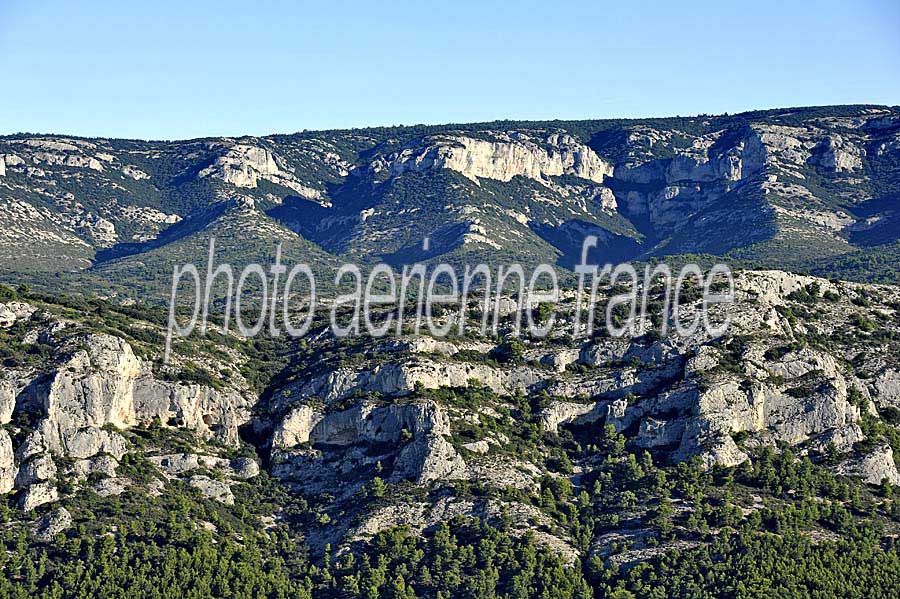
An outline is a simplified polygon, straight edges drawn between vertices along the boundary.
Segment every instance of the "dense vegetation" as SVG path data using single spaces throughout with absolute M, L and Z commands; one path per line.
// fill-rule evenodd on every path
M 77 524 L 48 543 L 36 542 L 18 522 L 17 508 L 0 504 L 0 519 L 9 522 L 0 532 L 0 597 L 175 597 L 446 598 L 639 598 L 896 597 L 900 591 L 900 546 L 896 543 L 900 509 L 889 484 L 873 491 L 785 448 L 759 452 L 752 466 L 706 469 L 695 462 L 658 466 L 649 453 L 630 450 L 624 437 L 608 426 L 586 446 L 577 441 L 586 431 L 547 436 L 546 441 L 558 460 L 589 459 L 596 467 L 578 488 L 562 477 L 545 477 L 538 492 L 494 490 L 458 482 L 449 492 L 470 500 L 513 499 L 535 506 L 588 557 L 572 564 L 529 532 L 518 530 L 506 514 L 484 520 L 459 516 L 419 535 L 405 527 L 389 529 L 350 551 L 311 552 L 302 537 L 327 520 L 316 498 L 302 499 L 265 474 L 238 488 L 235 507 L 204 499 L 180 482 L 156 497 L 137 488 L 107 499 L 85 490 L 65 501 Z M 130 431 L 133 443 L 177 448 L 191 436 L 161 428 Z M 121 473 L 143 484 L 153 479 L 156 471 L 136 453 L 122 462 Z M 405 486 L 376 481 L 360 498 L 361 503 L 410 492 Z M 627 532 L 637 525 L 648 531 L 639 548 L 635 537 L 604 546 L 591 544 L 608 532 Z

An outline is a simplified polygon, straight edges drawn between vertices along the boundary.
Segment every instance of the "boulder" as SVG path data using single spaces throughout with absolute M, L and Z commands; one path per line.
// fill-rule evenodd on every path
M 867 454 L 852 458 L 839 466 L 838 471 L 843 474 L 861 478 L 867 483 L 873 485 L 881 484 L 882 480 L 886 479 L 893 485 L 900 485 L 900 473 L 898 473 L 892 449 L 888 444 L 882 444 Z
M 44 542 L 48 542 L 52 540 L 59 534 L 69 529 L 73 524 L 73 519 L 70 513 L 63 507 L 61 507 L 41 518 L 34 524 L 35 535 L 37 539 Z
M 22 510 L 28 512 L 40 506 L 57 501 L 59 497 L 58 491 L 55 483 L 49 482 L 41 482 L 27 486 L 21 496 L 19 502 Z
M 199 490 L 203 497 L 224 503 L 230 505 L 234 505 L 234 496 L 229 485 L 223 482 L 214 480 L 207 476 L 203 475 L 197 475 L 189 478 L 187 482 L 191 486 Z
M 17 322 L 30 319 L 36 311 L 36 307 L 24 302 L 11 301 L 13 302 L 0 303 L 0 328 L 9 328 Z
M 102 497 L 112 497 L 120 495 L 125 492 L 132 483 L 131 479 L 114 477 L 112 478 L 106 478 L 96 482 L 91 488 L 96 493 Z
M 462 457 L 458 455 L 452 445 L 441 436 L 436 434 L 428 434 L 414 439 L 403 448 L 397 458 L 391 478 L 392 482 L 405 479 L 414 481 L 418 484 L 426 484 L 439 480 L 444 481 L 459 478 L 465 478 L 466 472 L 466 464 Z

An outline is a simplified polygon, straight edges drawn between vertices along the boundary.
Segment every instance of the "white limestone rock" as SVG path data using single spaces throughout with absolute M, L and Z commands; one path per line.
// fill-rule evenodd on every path
M 0 429 L 0 494 L 5 494 L 13 489 L 16 477 L 17 471 L 12 443 L 11 439 L 6 430 Z
M 17 397 L 20 390 L 15 381 L 5 378 L 0 378 L 0 426 L 4 425 L 10 422 L 15 409 Z
M 45 453 L 34 457 L 22 463 L 19 468 L 15 484 L 17 488 L 24 488 L 30 485 L 44 481 L 49 481 L 55 478 L 57 473 L 57 468 L 52 458 L 49 454 Z
M 428 434 L 415 438 L 405 446 L 397 458 L 391 480 L 396 481 L 408 479 L 420 484 L 426 484 L 439 480 L 443 481 L 462 478 L 466 478 L 466 465 L 464 460 L 455 450 L 452 445 L 441 436 L 436 434 Z
M 205 469 L 217 471 L 230 478 L 237 479 L 248 479 L 257 476 L 260 471 L 258 463 L 251 458 L 237 458 L 230 460 L 213 456 L 184 453 L 151 456 L 147 459 L 152 463 L 168 478 L 176 478 L 198 469 Z
M 386 168 L 395 176 L 408 171 L 419 171 L 445 168 L 459 172 L 476 183 L 482 178 L 509 181 L 516 175 L 546 183 L 550 177 L 568 174 L 599 183 L 613 174 L 613 166 L 602 159 L 592 150 L 566 134 L 552 134 L 539 143 L 521 134 L 500 134 L 490 141 L 453 134 L 431 136 L 417 144 L 374 164 L 373 168 L 376 172 Z
M 229 485 L 223 482 L 212 479 L 204 475 L 197 475 L 189 478 L 187 482 L 191 486 L 199 490 L 203 497 L 210 499 L 229 505 L 234 505 L 234 496 Z
M 20 499 L 20 506 L 23 511 L 28 512 L 40 506 L 57 501 L 60 497 L 55 483 L 49 482 L 40 482 L 28 486 L 24 491 Z
M 500 395 L 512 394 L 517 390 L 526 391 L 529 387 L 542 379 L 542 373 L 536 369 L 525 367 L 501 369 L 482 364 L 462 362 L 442 362 L 421 358 L 400 362 L 389 362 L 364 370 L 342 368 L 328 372 L 300 385 L 298 391 L 300 397 L 316 397 L 328 403 L 351 396 L 356 392 L 369 393 L 378 393 L 384 396 L 400 395 L 412 392 L 418 383 L 431 390 L 442 386 L 467 387 L 470 380 L 476 379 Z
M 873 400 L 878 408 L 893 407 L 900 407 L 900 372 L 893 369 L 885 369 L 869 382 L 868 389 Z
M 131 178 L 135 180 L 142 180 L 149 179 L 150 175 L 132 165 L 125 165 L 122 169 L 122 173 L 126 176 Z
M 36 538 L 41 541 L 46 542 L 53 540 L 56 536 L 72 527 L 73 523 L 73 519 L 70 513 L 63 507 L 61 507 L 41 518 L 34 524 L 34 529 Z
M 237 187 L 253 189 L 257 187 L 260 179 L 268 181 L 292 189 L 302 197 L 315 201 L 323 199 L 322 192 L 301 183 L 292 172 L 279 166 L 280 159 L 269 149 L 248 144 L 234 144 L 227 147 L 223 153 L 217 157 L 212 165 L 200 171 L 198 176 L 202 178 L 211 177 L 220 179 Z
M 551 367 L 556 373 L 564 373 L 569 365 L 578 362 L 580 354 L 580 349 L 565 349 L 546 354 L 540 358 L 541 363 Z
M 28 303 L 13 301 L 14 302 L 0 303 L 0 328 L 9 328 L 18 322 L 30 319 L 37 311 L 35 307 Z
M 580 403 L 557 401 L 553 401 L 549 406 L 542 410 L 540 416 L 543 430 L 550 432 L 557 432 L 560 425 L 567 424 L 584 424 L 598 421 L 606 416 L 605 404 L 597 403 Z
M 132 483 L 131 479 L 111 477 L 103 479 L 93 484 L 91 488 L 93 491 L 102 497 L 112 497 L 120 495 L 125 492 Z
M 488 453 L 490 450 L 490 443 L 486 440 L 481 440 L 464 444 L 463 447 L 470 452 L 483 455 Z
M 851 172 L 862 168 L 862 157 L 865 152 L 837 134 L 828 137 L 822 145 L 821 150 L 822 154 L 817 160 L 823 167 L 831 169 L 837 172 Z
M 286 449 L 309 442 L 312 429 L 325 417 L 308 405 L 301 405 L 292 409 L 284 419 L 276 426 L 272 437 L 271 446 L 276 449 Z
M 892 449 L 889 445 L 883 444 L 865 455 L 854 458 L 840 465 L 838 469 L 840 473 L 861 478 L 867 483 L 873 485 L 879 485 L 885 478 L 893 485 L 900 485 L 900 474 L 897 470 Z
M 99 455 L 91 458 L 77 460 L 73 466 L 73 470 L 78 477 L 83 479 L 91 475 L 101 475 L 108 478 L 112 478 L 116 476 L 116 470 L 119 464 L 115 458 L 109 455 Z

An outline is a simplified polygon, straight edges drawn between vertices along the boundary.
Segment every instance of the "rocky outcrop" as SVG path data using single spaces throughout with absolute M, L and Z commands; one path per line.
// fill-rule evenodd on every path
M 131 178 L 135 180 L 142 180 L 149 179 L 150 175 L 132 165 L 125 165 L 122 169 L 122 173 L 126 176 Z
M 133 425 L 137 421 L 134 402 L 134 382 L 142 372 L 142 365 L 128 344 L 119 338 L 103 335 L 91 335 L 84 338 L 82 346 L 74 350 L 70 358 L 64 362 L 52 377 L 42 406 L 46 416 L 38 428 L 49 451 L 84 459 L 102 451 L 120 458 L 124 451 L 124 440 L 116 433 L 102 429 L 108 425 L 122 429 Z
M 565 349 L 545 354 L 540 358 L 540 362 L 554 369 L 558 373 L 564 373 L 569 365 L 578 362 L 581 351 L 578 349 Z
M 32 306 L 26 302 L 15 302 L 0 303 L 0 328 L 9 328 L 18 322 L 30 319 L 37 310 Z
M 216 471 L 227 477 L 240 480 L 250 479 L 258 475 L 260 471 L 258 463 L 251 458 L 237 458 L 231 460 L 214 456 L 181 453 L 183 454 L 167 454 L 148 457 L 148 460 L 169 478 L 178 478 L 193 471 L 204 469 Z
M 204 498 L 211 499 L 229 505 L 234 505 L 234 496 L 229 485 L 221 481 L 214 480 L 207 476 L 203 475 L 197 475 L 189 478 L 187 482 L 192 487 L 198 490 Z
M 530 368 L 498 369 L 485 365 L 460 362 L 441 363 L 425 359 L 420 359 L 394 363 L 382 364 L 366 370 L 340 369 L 326 373 L 302 385 L 299 389 L 300 396 L 319 398 L 328 403 L 348 397 L 355 393 L 378 393 L 385 396 L 410 393 L 418 383 L 426 388 L 433 389 L 443 386 L 456 387 L 466 387 L 473 378 L 501 395 L 513 394 L 516 390 L 525 390 L 542 379 L 540 372 Z
M 78 460 L 74 463 L 73 471 L 79 479 L 84 479 L 92 475 L 112 478 L 116 476 L 116 470 L 119 464 L 117 460 L 113 457 L 108 455 L 99 455 L 94 457 L 86 459 Z
M 220 391 L 200 385 L 187 385 L 158 381 L 153 377 L 150 367 L 136 356 L 128 343 L 117 337 L 93 334 L 70 342 L 70 355 L 49 378 L 41 398 L 44 417 L 36 431 L 48 450 L 78 458 L 86 458 L 101 452 L 120 457 L 125 450 L 122 437 L 108 427 L 123 429 L 158 418 L 164 424 L 172 424 L 192 429 L 207 437 L 216 437 L 225 442 L 233 444 L 237 442 L 237 426 L 246 420 L 248 400 L 235 391 Z
M 433 402 L 381 405 L 363 402 L 349 409 L 322 415 L 305 405 L 294 408 L 274 430 L 272 442 L 273 448 L 287 448 L 306 443 L 339 446 L 360 443 L 396 443 L 405 432 L 414 436 L 425 434 L 450 435 L 450 425 L 446 412 Z
M 15 409 L 17 396 L 20 390 L 15 381 L 4 378 L 0 380 L 0 426 L 4 425 L 10 422 Z
M 900 372 L 893 369 L 886 369 L 875 377 L 869 384 L 869 391 L 878 408 L 893 407 L 900 408 Z
M 19 501 L 20 507 L 24 512 L 28 512 L 40 506 L 57 501 L 59 498 L 59 492 L 54 482 L 40 482 L 28 486 L 24 491 Z
M 900 474 L 897 469 L 893 452 L 890 446 L 886 444 L 882 444 L 874 450 L 864 455 L 855 457 L 842 464 L 838 469 L 841 473 L 862 478 L 867 484 L 878 485 L 885 479 L 894 486 L 900 484 Z
M 238 391 L 227 389 L 221 391 L 204 385 L 171 383 L 157 380 L 145 371 L 143 376 L 134 382 L 134 401 L 137 419 L 142 422 L 148 422 L 157 417 L 163 424 L 187 428 L 206 438 L 216 438 L 229 445 L 238 443 L 238 427 L 249 419 L 249 410 L 251 400 Z
M 353 471 L 362 476 L 377 464 L 394 463 L 389 477 L 391 481 L 410 480 L 423 484 L 465 476 L 465 461 L 444 437 L 450 434 L 450 422 L 446 412 L 433 402 L 398 403 L 381 406 L 367 402 L 361 402 L 349 409 L 322 415 L 303 405 L 290 411 L 274 430 L 271 443 L 275 474 L 281 478 L 299 481 L 311 489 L 326 488 L 338 476 L 346 479 Z M 361 448 L 375 448 L 382 453 L 376 457 L 367 456 Z
M 237 442 L 237 426 L 246 420 L 247 399 L 235 391 L 219 391 L 196 385 L 183 385 L 155 380 L 149 365 L 135 355 L 130 345 L 120 338 L 103 334 L 92 334 L 69 337 L 58 343 L 53 338 L 64 326 L 58 323 L 41 326 L 30 334 L 33 339 L 55 344 L 53 369 L 30 379 L 17 371 L 8 371 L 0 381 L 0 425 L 8 423 L 16 409 L 39 416 L 25 432 L 24 439 L 14 450 L 9 434 L 0 428 L 0 493 L 21 489 L 20 503 L 26 511 L 58 499 L 56 481 L 62 474 L 83 481 L 98 475 L 107 477 L 95 483 L 98 494 L 119 494 L 131 483 L 115 477 L 119 461 L 132 448 L 120 431 L 158 418 L 165 424 L 189 427 L 202 436 L 233 444 Z M 260 468 L 251 460 L 217 460 L 210 458 L 203 466 L 220 468 L 236 479 L 255 476 Z M 30 316 L 34 312 L 19 304 L 4 304 L 14 322 Z M 58 472 L 58 464 L 70 464 L 63 473 Z
M 763 382 L 759 379 L 743 381 L 727 376 L 721 376 L 701 387 L 690 385 L 663 395 L 643 408 L 637 406 L 634 412 L 680 409 L 683 415 L 674 419 L 670 418 L 652 424 L 644 420 L 637 441 L 648 447 L 674 447 L 676 460 L 699 454 L 708 456 L 711 462 L 733 464 L 745 458 L 734 445 L 730 437 L 732 433 L 745 432 L 762 434 L 776 441 L 797 444 L 831 430 L 842 428 L 859 420 L 860 410 L 849 402 L 847 383 L 831 356 L 808 350 L 788 354 L 780 361 L 768 366 L 769 375 L 785 380 L 777 384 Z
M 215 159 L 213 164 L 200 171 L 198 176 L 202 178 L 209 177 L 217 178 L 235 186 L 250 189 L 256 188 L 260 179 L 292 189 L 302 197 L 312 200 L 322 199 L 322 193 L 301 183 L 293 173 L 280 167 L 277 156 L 266 148 L 245 144 L 236 144 L 229 147 Z
M 601 184 L 605 177 L 612 175 L 612 165 L 604 161 L 592 150 L 566 134 L 552 134 L 545 139 L 536 141 L 522 133 L 495 134 L 492 140 L 476 139 L 460 135 L 442 135 L 425 138 L 424 144 L 408 148 L 374 165 L 376 171 L 386 168 L 395 175 L 408 171 L 419 171 L 446 168 L 460 173 L 477 183 L 480 178 L 509 181 L 516 175 L 543 182 L 554 176 L 572 175 Z
M 238 187 L 255 188 L 260 177 L 278 175 L 280 171 L 273 154 L 269 150 L 259 147 L 242 144 L 238 144 L 231 147 L 222 155 L 217 158 L 212 166 L 206 168 L 199 173 L 200 178 L 212 176 L 220 178 L 226 182 Z
M 14 453 L 11 439 L 7 431 L 0 429 L 0 494 L 8 493 L 13 488 L 16 477 L 16 467 L 14 457 Z
M 428 484 L 435 481 L 444 481 L 466 477 L 466 464 L 462 457 L 458 455 L 453 446 L 441 436 L 433 433 L 417 436 L 401 450 L 396 460 L 391 480 L 395 481 L 406 480 L 411 480 L 419 484 Z
M 112 497 L 120 495 L 126 491 L 134 482 L 127 478 L 112 477 L 114 478 L 104 478 L 92 484 L 90 489 L 102 497 Z
M 69 529 L 73 524 L 73 519 L 70 513 L 63 507 L 61 507 L 39 519 L 34 525 L 35 535 L 41 541 L 48 542 L 52 540 L 59 534 Z
M 839 172 L 851 172 L 862 168 L 862 157 L 866 152 L 860 149 L 844 140 L 841 136 L 837 135 L 828 136 L 819 149 L 821 153 L 817 160 L 820 165 L 826 168 Z
M 578 403 L 558 401 L 553 401 L 551 405 L 541 411 L 540 415 L 542 427 L 545 431 L 557 433 L 559 426 L 566 424 L 584 424 L 603 419 L 606 415 L 606 403 Z
M 302 405 L 294 408 L 280 421 L 274 430 L 271 441 L 271 447 L 275 449 L 288 449 L 308 442 L 314 426 L 325 417 L 320 413 L 315 411 L 311 406 Z

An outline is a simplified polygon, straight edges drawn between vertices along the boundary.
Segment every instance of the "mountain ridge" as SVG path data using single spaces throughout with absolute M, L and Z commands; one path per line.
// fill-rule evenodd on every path
M 871 259 L 880 264 L 868 278 L 890 281 L 897 261 L 889 259 L 900 236 L 895 215 L 900 189 L 900 111 L 889 107 L 853 105 L 783 109 L 714 116 L 568 121 L 542 121 L 371 128 L 163 142 L 22 135 L 0 137 L 0 221 L 8 232 L 0 238 L 0 264 L 12 275 L 42 289 L 62 282 L 74 290 L 156 297 L 177 262 L 198 261 L 196 250 L 220 225 L 233 205 L 241 205 L 256 242 L 251 250 L 228 233 L 219 236 L 222 259 L 237 264 L 261 261 L 280 242 L 291 241 L 297 248 L 291 260 L 330 263 L 348 259 L 366 264 L 412 259 L 461 263 L 472 258 L 556 264 L 568 270 L 578 257 L 579 239 L 594 233 L 602 240 L 598 253 L 620 260 L 654 260 L 697 253 L 731 261 L 740 266 L 778 267 L 823 274 L 834 261 L 837 272 L 860 273 L 855 263 Z M 431 252 L 420 252 L 424 237 L 432 239 Z

